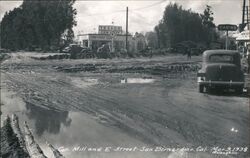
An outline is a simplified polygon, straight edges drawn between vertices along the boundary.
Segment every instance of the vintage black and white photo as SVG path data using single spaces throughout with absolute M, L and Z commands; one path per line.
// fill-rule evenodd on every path
M 250 106 L 249 102 L 250 80 L 250 0 L 244 0 L 93 0 L 0 0 L 0 78 L 1 150 L 0 155 L 4 158 L 137 158 L 249 158 L 250 128 Z

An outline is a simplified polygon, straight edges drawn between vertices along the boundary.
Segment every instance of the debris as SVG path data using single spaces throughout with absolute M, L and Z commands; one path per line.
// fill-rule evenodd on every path
M 35 141 L 33 136 L 28 126 L 27 122 L 24 122 L 24 133 L 25 137 L 26 147 L 28 151 L 30 156 L 32 157 L 30 158 L 47 158 L 43 153 L 43 152 L 39 146 Z
M 11 121 L 8 115 L 4 121 L 3 126 L 2 128 L 1 126 L 1 157 L 6 158 L 30 158 L 30 157 L 26 151 L 20 146 L 19 141 L 16 135 L 13 130 L 11 125 Z
M 59 151 L 50 144 L 47 142 L 46 143 L 52 151 L 54 155 L 55 158 L 65 158 Z
M 17 137 L 19 141 L 20 147 L 23 148 L 24 151 L 27 152 L 28 152 L 26 148 L 24 138 L 19 126 L 19 120 L 17 116 L 18 115 L 12 114 L 12 118 L 11 125 L 13 130 Z
M 3 127 L 1 129 L 1 156 L 4 158 L 47 158 L 39 146 L 35 141 L 33 136 L 26 122 L 24 122 L 24 132 L 23 134 L 19 126 L 19 120 L 17 115 L 16 114 L 12 114 L 12 118 L 11 120 L 9 116 L 7 116 L 3 123 Z M 47 143 L 50 148 L 53 152 L 55 158 L 65 158 L 59 151 L 50 144 Z

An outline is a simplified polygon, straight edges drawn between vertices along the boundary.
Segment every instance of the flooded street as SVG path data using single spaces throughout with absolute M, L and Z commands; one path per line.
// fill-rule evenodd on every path
M 209 149 L 205 151 L 188 153 L 193 157 L 197 156 L 212 157 L 212 147 L 228 148 L 241 147 L 248 147 L 250 138 L 249 131 L 250 118 L 249 111 L 249 100 L 245 94 L 239 96 L 234 94 L 213 94 L 199 93 L 196 82 L 197 78 L 196 73 L 200 66 L 200 57 L 194 57 L 191 61 L 187 61 L 185 56 L 171 56 L 152 58 L 104 60 L 100 59 L 66 60 L 37 60 L 30 58 L 30 54 L 16 54 L 1 64 L 1 118 L 14 113 L 18 115 L 21 123 L 27 121 L 31 128 L 35 138 L 47 156 L 52 158 L 52 152 L 48 149 L 46 142 L 50 143 L 61 151 L 66 158 L 94 157 L 104 158 L 109 157 L 146 157 L 173 158 L 184 153 L 179 152 L 163 151 L 156 152 L 150 151 L 151 148 L 162 147 L 188 147 L 196 149 L 200 147 Z M 228 155 L 225 157 L 236 157 L 247 152 L 243 152 L 235 155 Z

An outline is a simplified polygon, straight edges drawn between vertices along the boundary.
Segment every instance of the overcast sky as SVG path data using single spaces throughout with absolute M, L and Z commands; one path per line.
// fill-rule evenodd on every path
M 77 22 L 77 25 L 74 29 L 77 34 L 80 30 L 83 33 L 90 33 L 97 32 L 98 25 L 111 25 L 113 21 L 115 25 L 121 25 L 125 31 L 125 26 L 126 8 L 128 5 L 129 11 L 129 32 L 144 32 L 153 30 L 154 26 L 158 24 L 159 20 L 162 18 L 164 10 L 167 4 L 170 3 L 170 0 L 163 0 L 145 1 L 141 0 L 133 1 L 129 0 L 125 1 L 91 1 L 77 0 L 74 6 L 77 10 L 77 14 L 76 18 Z M 211 6 L 214 13 L 214 23 L 219 24 L 224 23 L 237 24 L 241 23 L 242 6 L 243 0 L 171 0 L 171 2 L 176 2 L 181 5 L 186 9 L 190 9 L 201 14 L 205 8 L 206 3 Z M 0 18 L 1 20 L 5 12 L 10 10 L 21 5 L 22 1 L 7 1 L 0 1 Z

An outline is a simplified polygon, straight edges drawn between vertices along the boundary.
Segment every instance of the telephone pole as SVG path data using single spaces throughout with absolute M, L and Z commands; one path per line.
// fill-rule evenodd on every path
M 242 21 L 240 25 L 239 26 L 239 31 L 241 32 L 245 30 L 243 29 L 247 26 L 249 30 L 249 2 L 248 4 L 246 0 L 243 0 L 243 4 L 242 9 L 243 7 L 242 12 Z
M 246 4 L 246 0 L 243 0 L 243 5 L 242 18 L 242 24 L 246 23 L 245 22 L 245 14 Z
M 128 52 L 128 7 L 126 7 L 126 43 L 125 43 L 127 54 Z

